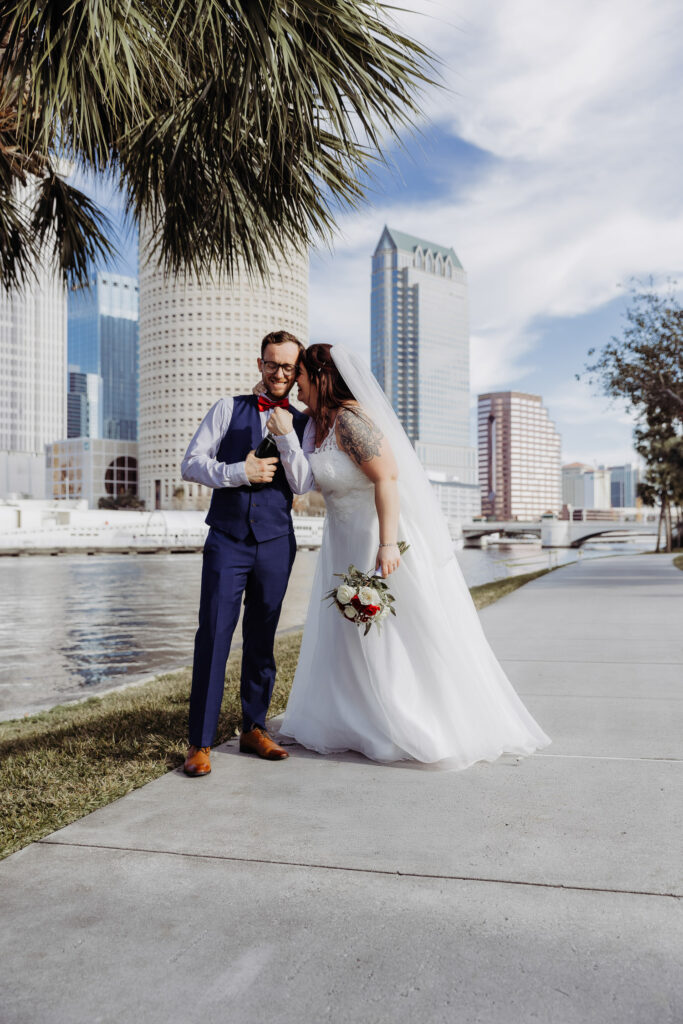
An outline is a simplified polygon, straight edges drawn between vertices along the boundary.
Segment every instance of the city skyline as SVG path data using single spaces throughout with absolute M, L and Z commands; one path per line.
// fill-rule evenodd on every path
M 598 8 L 584 0 L 552 12 L 535 0 L 511 10 L 488 1 L 477 5 L 417 0 L 414 15 L 395 11 L 397 21 L 438 53 L 444 88 L 425 92 L 423 123 L 389 152 L 392 170 L 380 170 L 369 188 L 369 205 L 339 217 L 339 232 L 332 252 L 316 251 L 311 255 L 310 341 L 343 342 L 370 360 L 370 315 L 366 284 L 370 257 L 385 222 L 422 237 L 448 238 L 467 268 L 471 303 L 472 438 L 478 393 L 509 388 L 542 394 L 563 438 L 563 462 L 580 461 L 595 465 L 633 463 L 632 421 L 620 403 L 613 404 L 573 376 L 583 369 L 590 346 L 602 347 L 619 330 L 630 280 L 675 279 L 682 269 L 683 204 L 678 181 L 680 134 L 667 127 L 678 122 L 683 84 L 675 40 L 683 9 L 667 0 L 659 0 L 645 12 L 632 0 L 619 5 L 610 0 Z M 120 202 L 109 185 L 89 183 L 121 224 Z M 122 266 L 136 272 L 136 245 L 133 233 L 125 245 Z

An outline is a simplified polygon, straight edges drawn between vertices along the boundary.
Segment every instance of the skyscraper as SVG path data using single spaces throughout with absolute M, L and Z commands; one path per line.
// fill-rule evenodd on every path
M 579 509 L 586 508 L 587 490 L 586 475 L 592 471 L 592 466 L 578 462 L 562 465 L 562 496 L 563 504 Z
M 591 467 L 585 475 L 585 509 L 608 509 L 612 506 L 611 495 L 611 472 L 603 466 L 598 467 Z
M 636 506 L 637 490 L 640 475 L 637 467 L 629 463 L 623 465 L 609 467 L 611 478 L 611 507 L 632 507 Z
M 468 289 L 465 272 L 454 250 L 385 226 L 372 259 L 371 326 L 371 352 L 372 370 L 388 397 L 425 468 L 444 473 L 466 484 L 476 483 L 476 449 L 470 445 Z
M 22 290 L 8 294 L 0 289 L 0 467 L 0 498 L 13 492 L 41 499 L 44 494 L 45 467 L 44 446 L 66 434 L 66 400 L 65 385 L 67 366 L 66 295 L 59 274 L 39 264 L 34 267 L 35 277 L 30 277 Z
M 480 395 L 478 401 L 479 474 L 482 500 L 482 514 L 503 520 L 516 519 L 536 519 L 545 512 L 560 512 L 562 504 L 561 438 L 539 396 L 515 392 L 500 392 Z
M 67 409 L 67 438 L 81 438 L 85 437 L 96 438 L 102 438 L 102 379 L 99 374 L 81 373 L 70 366 L 68 374 Z
M 91 435 L 110 439 L 137 440 L 138 366 L 138 287 L 136 279 L 106 272 L 97 272 L 89 288 L 80 288 L 70 291 L 68 310 L 68 357 L 70 370 L 84 374 L 97 374 L 102 380 L 101 433 Z
M 207 508 L 211 495 L 210 488 L 182 481 L 179 468 L 188 444 L 204 415 L 220 397 L 250 392 L 259 375 L 257 365 L 262 337 L 274 330 L 288 330 L 305 344 L 308 336 L 308 258 L 297 253 L 273 268 L 267 281 L 238 270 L 231 281 L 169 278 L 146 256 L 143 231 L 140 246 L 140 495 L 148 508 L 172 508 L 174 499 L 189 508 Z

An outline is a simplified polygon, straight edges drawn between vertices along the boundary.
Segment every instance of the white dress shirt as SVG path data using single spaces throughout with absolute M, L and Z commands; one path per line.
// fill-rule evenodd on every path
M 221 442 L 230 424 L 233 408 L 233 397 L 227 397 L 218 400 L 204 417 L 189 445 L 181 466 L 181 475 L 184 480 L 198 483 L 211 488 L 251 486 L 246 474 L 244 461 L 230 464 L 217 460 L 216 455 Z M 311 418 L 305 426 L 302 446 L 294 429 L 287 434 L 279 436 L 273 435 L 288 483 L 293 493 L 302 494 L 312 489 L 316 485 L 306 456 L 315 449 L 315 426 Z M 272 410 L 264 410 L 259 413 L 264 438 L 268 433 L 266 425 Z

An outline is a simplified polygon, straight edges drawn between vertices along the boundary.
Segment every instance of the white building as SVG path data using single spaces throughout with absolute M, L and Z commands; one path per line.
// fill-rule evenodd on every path
M 469 399 L 470 394 L 469 361 L 468 288 L 465 272 L 454 250 L 385 226 L 372 259 L 371 326 L 372 370 L 391 402 L 421 461 L 427 470 L 444 473 L 466 484 L 476 484 L 476 451 L 470 440 Z
M 12 493 L 42 499 L 45 473 L 44 445 L 67 434 L 66 385 L 67 368 L 66 293 L 58 274 L 39 265 L 34 267 L 36 278 L 30 276 L 23 290 L 9 293 L 0 290 L 0 469 L 0 499 Z
M 116 498 L 126 494 L 138 495 L 138 443 L 133 441 L 81 437 L 61 440 L 45 447 L 45 497 L 49 499 L 76 501 L 86 500 L 90 509 L 96 509 L 100 498 Z
M 612 507 L 611 496 L 611 472 L 604 467 L 590 469 L 585 475 L 585 503 L 583 507 L 587 509 L 608 509 Z
M 561 438 L 539 396 L 516 392 L 500 392 L 480 395 L 478 401 L 479 470 L 483 515 L 502 520 L 536 520 L 545 512 L 560 512 L 562 505 Z
M 586 507 L 586 474 L 592 471 L 593 467 L 579 462 L 574 462 L 562 466 L 562 496 L 563 504 L 580 509 Z
M 481 497 L 479 485 L 475 483 L 465 483 L 445 474 L 429 473 L 429 479 L 443 513 L 448 522 L 451 534 L 457 537 L 461 532 L 461 524 L 481 515 Z
M 575 509 L 608 509 L 612 507 L 612 470 L 601 467 L 596 467 L 576 462 L 568 464 L 562 467 L 562 491 L 563 503 Z M 635 504 L 635 494 L 630 504 Z
M 262 337 L 271 331 L 287 330 L 307 345 L 308 331 L 308 257 L 293 253 L 289 263 L 274 266 L 267 281 L 236 270 L 233 281 L 170 279 L 145 256 L 144 244 L 141 239 L 140 262 L 140 365 L 139 430 L 140 496 L 148 509 L 170 509 L 181 501 L 186 508 L 207 508 L 212 492 L 199 484 L 183 482 L 179 468 L 188 444 L 203 416 L 221 396 L 249 393 L 259 377 L 257 365 Z

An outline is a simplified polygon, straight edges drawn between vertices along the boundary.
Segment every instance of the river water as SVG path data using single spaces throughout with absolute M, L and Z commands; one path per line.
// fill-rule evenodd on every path
M 0 558 L 0 718 L 5 719 L 190 664 L 197 619 L 201 565 L 200 554 L 157 554 L 153 555 L 37 556 Z M 512 544 L 457 551 L 458 560 L 469 586 L 582 558 L 652 549 L 651 537 L 643 543 L 599 543 L 577 550 L 542 550 L 538 544 Z M 317 552 L 302 550 L 297 556 L 280 623 L 282 629 L 295 628 L 304 622 Z

